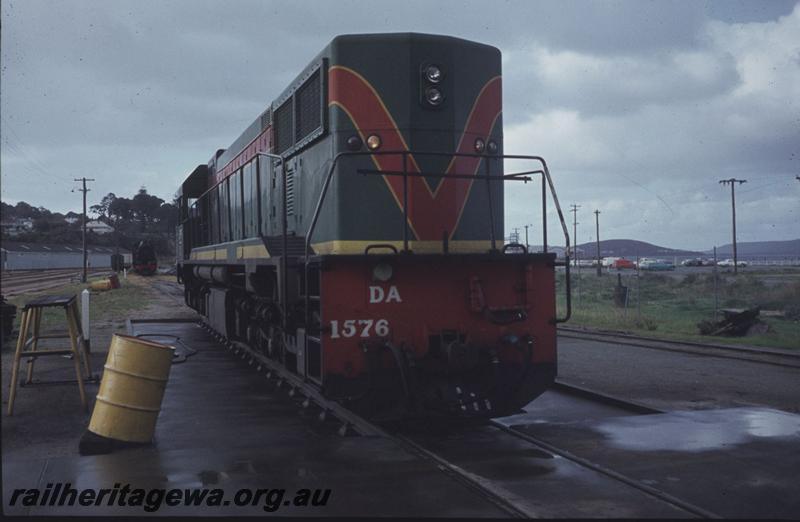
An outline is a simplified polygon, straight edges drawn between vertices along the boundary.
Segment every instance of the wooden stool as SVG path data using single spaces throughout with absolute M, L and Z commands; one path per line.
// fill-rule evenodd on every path
M 24 384 L 31 385 L 35 360 L 39 357 L 72 355 L 77 381 L 64 381 L 56 383 L 77 382 L 83 407 L 88 412 L 88 408 L 80 362 L 82 352 L 84 364 L 87 375 L 86 380 L 92 379 L 89 357 L 90 353 L 88 343 L 84 340 L 77 304 L 76 295 L 60 296 L 45 296 L 29 302 L 24 306 L 21 318 L 19 334 L 13 364 L 8 406 L 8 416 L 12 415 L 19 373 L 20 360 L 23 356 L 28 357 L 27 379 Z M 40 327 L 43 310 L 48 307 L 60 307 L 64 309 L 69 331 L 69 335 L 40 335 Z M 69 338 L 71 349 L 64 349 L 38 350 L 39 339 L 55 339 L 58 338 Z M 36 384 L 57 384 L 52 382 Z M 82 344 L 82 350 L 77 347 Z

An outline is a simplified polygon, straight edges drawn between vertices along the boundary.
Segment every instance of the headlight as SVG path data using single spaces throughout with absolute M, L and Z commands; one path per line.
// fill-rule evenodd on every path
M 485 144 L 484 140 L 480 138 L 476 138 L 475 142 L 474 143 L 474 149 L 476 153 L 482 153 L 485 149 L 486 144 Z
M 425 70 L 425 77 L 429 82 L 434 83 L 439 83 L 442 78 L 442 71 L 438 66 L 434 65 L 428 65 Z
M 386 282 L 391 279 L 393 274 L 393 270 L 392 266 L 386 263 L 380 263 L 374 267 L 373 272 L 373 279 L 377 281 Z
M 499 148 L 496 142 L 492 140 L 491 139 L 488 143 L 487 148 L 489 153 L 491 154 L 495 154 L 498 152 Z
M 373 134 L 368 137 L 366 142 L 369 149 L 373 151 L 378 149 L 381 145 L 381 138 L 377 135 Z
M 434 106 L 438 106 L 442 103 L 444 98 L 443 95 L 439 89 L 435 87 L 430 87 L 425 90 L 425 95 L 426 101 L 430 104 Z

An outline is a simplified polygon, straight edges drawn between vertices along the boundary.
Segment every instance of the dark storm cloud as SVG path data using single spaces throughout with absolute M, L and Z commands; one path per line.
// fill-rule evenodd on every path
M 789 211 L 772 219 L 784 230 L 798 229 L 798 216 L 785 198 L 798 197 L 795 186 L 776 181 L 797 173 L 800 118 L 796 98 L 800 65 L 800 17 L 792 2 L 488 2 L 482 1 L 344 2 L 186 1 L 27 1 L 2 1 L 2 196 L 5 201 L 23 200 L 63 211 L 76 208 L 79 198 L 65 196 L 74 176 L 97 177 L 90 199 L 108 193 L 131 194 L 143 184 L 162 197 L 169 197 L 187 172 L 233 140 L 270 103 L 313 56 L 337 34 L 409 31 L 449 34 L 493 44 L 504 52 L 504 114 L 507 142 L 522 152 L 541 152 L 550 158 L 564 205 L 573 202 L 604 207 L 608 225 L 621 234 L 646 239 L 652 234 L 680 247 L 691 227 L 681 216 L 723 212 L 726 201 L 715 180 L 732 174 L 752 177 L 752 200 Z M 508 227 L 518 226 L 525 218 L 513 197 L 509 199 Z M 743 210 L 748 230 L 775 234 Z M 693 241 L 705 244 L 716 240 L 711 233 L 694 235 Z M 652 228 L 660 219 L 674 222 L 673 228 Z

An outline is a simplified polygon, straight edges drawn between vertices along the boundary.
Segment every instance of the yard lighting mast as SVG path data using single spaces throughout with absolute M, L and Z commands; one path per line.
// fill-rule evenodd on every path
M 83 267 L 81 281 L 86 284 L 87 280 L 87 255 L 86 232 L 86 195 L 89 190 L 86 186 L 86 181 L 95 181 L 94 179 L 82 177 L 73 180 L 82 182 L 82 188 L 78 189 L 83 193 L 83 204 L 82 227 L 82 231 Z
M 736 223 L 735 200 L 735 184 L 737 183 L 741 185 L 748 180 L 740 180 L 733 178 L 725 180 L 720 180 L 719 183 L 725 185 L 730 183 L 731 189 L 732 217 L 733 246 L 734 275 L 738 274 L 737 246 L 736 241 Z

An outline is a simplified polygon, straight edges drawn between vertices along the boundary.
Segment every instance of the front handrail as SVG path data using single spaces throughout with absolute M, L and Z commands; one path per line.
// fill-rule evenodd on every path
M 345 151 L 337 153 L 330 166 L 305 237 L 304 266 L 305 285 L 308 289 L 308 267 L 310 262 L 311 242 L 326 195 L 339 160 L 344 157 L 401 155 L 403 160 L 403 172 L 373 170 L 360 172 L 364 174 L 395 175 L 403 176 L 403 234 L 404 252 L 408 253 L 408 192 L 407 181 L 408 177 L 445 177 L 479 179 L 486 179 L 490 214 L 490 233 L 492 244 L 492 251 L 496 252 L 494 232 L 494 220 L 490 185 L 490 181 L 531 181 L 527 174 L 542 174 L 543 250 L 547 253 L 546 189 L 549 189 L 558 214 L 565 240 L 565 260 L 563 264 L 566 270 L 566 315 L 562 318 L 554 318 L 555 323 L 567 322 L 571 316 L 571 292 L 569 256 L 570 248 L 570 236 L 546 161 L 541 156 L 517 155 L 496 155 L 450 152 L 406 151 Z M 424 156 L 470 157 L 486 159 L 487 175 L 435 174 L 415 173 L 407 171 L 407 159 L 409 155 Z M 492 159 L 497 160 L 514 159 L 536 161 L 541 164 L 542 169 L 498 176 L 492 176 L 489 172 L 489 163 Z M 286 197 L 284 189 L 284 210 L 286 207 Z M 309 306 L 307 302 L 305 308 L 308 315 Z M 284 229 L 284 242 L 287 233 Z M 556 266 L 563 263 L 556 262 Z

